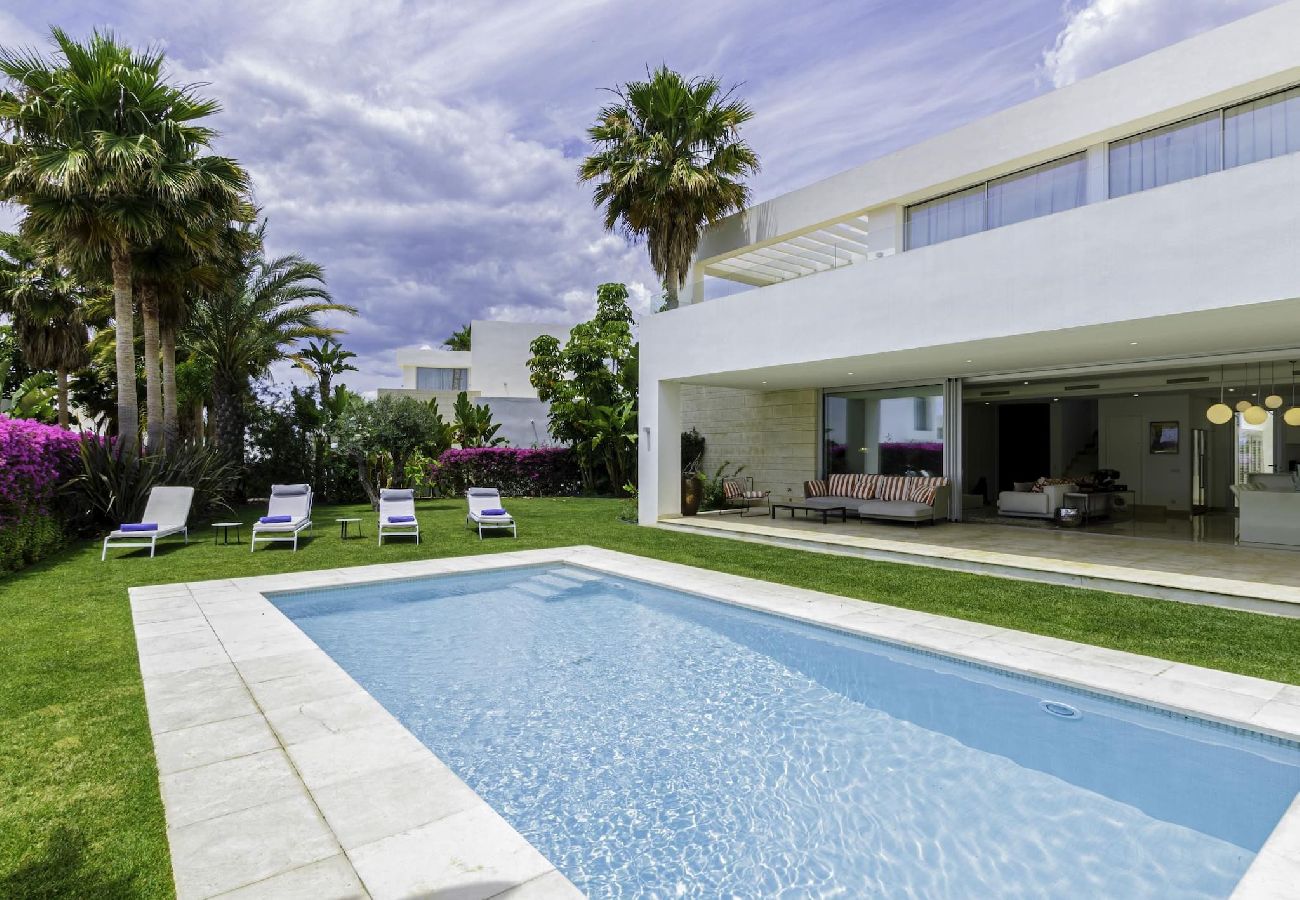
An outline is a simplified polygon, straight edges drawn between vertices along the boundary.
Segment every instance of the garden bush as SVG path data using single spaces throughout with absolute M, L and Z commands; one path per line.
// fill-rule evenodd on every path
M 64 538 L 61 517 L 55 507 L 59 489 L 78 469 L 81 439 L 78 434 L 33 421 L 0 416 L 0 570 L 12 570 L 35 561 L 62 545 Z
M 577 461 L 571 449 L 567 447 L 535 448 L 482 447 L 478 448 L 455 448 L 444 451 L 433 466 L 433 481 L 441 493 L 460 495 L 470 486 L 496 487 L 506 496 L 574 496 L 580 492 L 582 480 Z

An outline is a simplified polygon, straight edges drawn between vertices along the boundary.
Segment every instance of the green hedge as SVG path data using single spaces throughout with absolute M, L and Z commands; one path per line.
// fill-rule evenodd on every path
M 15 571 L 35 562 L 62 548 L 67 540 L 64 531 L 56 517 L 50 514 L 31 511 L 18 518 L 5 521 L 0 529 L 0 572 Z

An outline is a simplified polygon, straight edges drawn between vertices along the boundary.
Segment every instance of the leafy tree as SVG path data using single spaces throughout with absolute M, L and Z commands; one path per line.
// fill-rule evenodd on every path
M 57 422 L 64 429 L 69 428 L 68 373 L 90 361 L 86 346 L 89 337 L 81 309 L 86 291 L 75 277 L 29 241 L 16 234 L 0 233 L 0 311 L 12 316 L 15 336 L 25 362 L 32 370 L 53 370 L 57 386 Z
M 242 194 L 247 182 L 236 162 L 224 157 L 204 154 L 215 133 L 199 122 L 219 111 L 219 105 L 167 80 L 163 54 L 157 50 L 136 51 L 117 41 L 112 33 L 96 31 L 84 44 L 53 28 L 56 57 L 52 61 L 31 50 L 0 49 L 0 71 L 12 85 L 0 93 L 0 122 L 5 132 L 0 144 L 0 199 L 19 202 L 24 209 L 22 232 L 51 244 L 88 271 L 107 264 L 112 273 L 117 384 L 117 425 L 122 448 L 134 453 L 139 441 L 134 332 L 133 253 L 158 240 L 198 191 L 217 189 Z
M 580 181 L 595 182 L 594 204 L 603 208 L 606 230 L 622 229 L 630 238 L 647 241 L 651 265 L 662 281 L 669 309 L 677 306 L 677 296 L 704 227 L 746 206 L 750 194 L 742 179 L 759 171 L 759 161 L 755 152 L 739 136 L 740 128 L 753 117 L 752 109 L 712 77 L 687 78 L 665 66 L 648 73 L 647 80 L 630 82 L 613 91 L 618 101 L 603 108 L 588 133 L 597 150 L 583 161 L 579 173 Z
M 340 450 L 355 458 L 358 477 L 373 507 L 378 508 L 379 492 L 383 487 L 406 487 L 409 479 L 408 462 L 419 454 L 434 459 L 452 444 L 452 430 L 440 414 L 435 400 L 421 401 L 414 398 L 385 395 L 372 402 L 352 402 L 342 411 L 336 424 Z
M 603 488 L 616 493 L 635 480 L 635 462 L 627 448 L 635 445 L 637 424 L 637 347 L 631 331 L 632 318 L 625 284 L 605 283 L 597 288 L 595 317 L 572 328 L 567 343 L 563 344 L 552 335 L 541 335 L 531 343 L 530 381 L 541 399 L 550 403 L 549 421 L 552 435 L 574 448 L 587 491 Z
M 256 250 L 248 250 L 220 289 L 202 294 L 191 307 L 187 335 L 192 351 L 207 361 L 212 377 L 216 443 L 230 460 L 244 458 L 244 403 L 250 392 L 251 380 L 264 375 L 273 363 L 290 357 L 293 345 L 301 339 L 329 337 L 339 332 L 321 323 L 320 315 L 327 312 L 356 313 L 356 308 L 333 301 L 325 286 L 323 268 L 295 254 L 268 260 L 261 255 L 259 239 Z
M 54 376 L 47 371 L 33 373 L 15 386 L 9 398 L 9 407 L 7 414 L 14 418 L 35 420 L 47 424 L 53 424 L 57 421 L 59 414 L 55 407 L 57 392 Z
M 501 425 L 493 422 L 490 406 L 473 404 L 470 400 L 466 391 L 460 391 L 454 405 L 454 435 L 455 443 L 462 448 L 471 448 L 497 446 L 508 443 L 505 438 L 495 436 Z
M 323 402 L 332 396 L 331 385 L 334 377 L 344 372 L 357 370 L 348 360 L 356 358 L 356 354 L 343 348 L 336 340 L 328 338 L 320 342 L 310 342 L 307 348 L 296 354 L 293 358 L 297 366 L 317 380 L 319 395 Z
M 471 348 L 471 325 L 465 324 L 451 334 L 443 344 L 448 350 L 457 351 L 469 351 Z

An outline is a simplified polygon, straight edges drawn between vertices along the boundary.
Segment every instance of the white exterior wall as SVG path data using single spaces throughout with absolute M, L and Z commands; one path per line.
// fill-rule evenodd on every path
M 565 325 L 524 322 L 509 322 L 476 320 L 471 323 L 471 341 L 470 390 L 477 391 L 486 397 L 519 398 L 536 398 L 536 393 L 529 381 L 528 359 L 532 356 L 529 346 L 534 339 L 543 334 L 553 335 L 563 343 L 568 339 L 570 327 Z
M 666 438 L 641 447 L 641 520 L 647 523 L 678 510 L 675 480 L 681 382 L 767 391 L 920 382 L 1063 367 L 1300 346 L 1300 152 L 1107 200 L 1105 142 L 1300 82 L 1300 3 L 1292 1 L 735 215 L 704 236 L 696 263 L 784 238 L 863 210 L 888 226 L 897 250 L 901 207 L 1078 150 L 1088 151 L 1089 203 L 1079 208 L 649 316 L 641 324 L 642 426 Z M 743 322 L 744 340 L 722 339 Z

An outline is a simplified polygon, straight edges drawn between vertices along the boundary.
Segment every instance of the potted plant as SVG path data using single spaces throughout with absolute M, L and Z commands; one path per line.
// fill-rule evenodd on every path
M 683 432 L 681 436 L 683 468 L 682 473 L 681 511 L 683 516 L 693 516 L 698 513 L 704 490 L 704 483 L 700 470 L 705 448 L 705 438 L 693 427 L 690 431 Z

